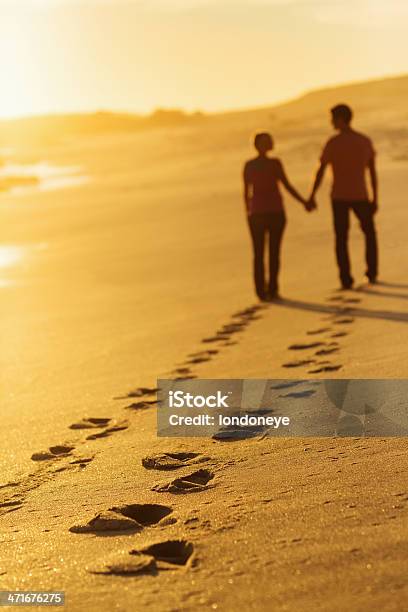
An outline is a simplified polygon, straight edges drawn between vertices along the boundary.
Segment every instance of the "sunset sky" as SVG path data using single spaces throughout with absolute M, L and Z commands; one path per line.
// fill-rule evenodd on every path
M 387 75 L 408 73 L 408 38 L 406 34 L 408 19 L 408 1 L 402 0 L 0 0 L 0 67 L 2 78 L 0 117 L 42 113 L 104 109 L 146 112 L 158 107 L 173 107 L 214 111 L 263 105 L 291 98 L 306 90 L 326 85 Z

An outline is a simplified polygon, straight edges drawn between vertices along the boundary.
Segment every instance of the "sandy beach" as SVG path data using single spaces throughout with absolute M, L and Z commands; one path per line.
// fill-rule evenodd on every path
M 405 379 L 408 374 L 408 280 L 406 187 L 408 156 L 406 117 L 408 76 L 318 91 L 278 107 L 198 117 L 186 124 L 140 130 L 58 135 L 49 143 L 11 144 L 3 160 L 14 165 L 49 163 L 52 167 L 75 169 L 73 184 L 54 183 L 46 190 L 34 183 L 0 194 L 1 391 L 2 401 L 0 508 L 1 526 L 0 580 L 3 590 L 65 590 L 67 610 L 237 610 L 237 600 L 244 610 L 402 611 L 407 597 L 408 464 L 405 438 L 256 438 L 231 442 L 203 438 L 169 439 L 156 437 L 156 390 L 158 378 L 363 379 Z M 334 253 L 328 179 L 318 197 L 318 211 L 309 215 L 288 196 L 285 200 L 288 224 L 282 255 L 281 302 L 259 305 L 254 295 L 251 276 L 251 250 L 241 191 L 241 164 L 251 155 L 250 136 L 256 129 L 269 129 L 276 138 L 276 150 L 298 190 L 307 194 L 323 143 L 331 133 L 327 109 L 341 99 L 355 107 L 357 128 L 371 135 L 378 153 L 380 184 L 380 283 L 371 287 L 364 281 L 363 238 L 353 223 L 351 241 L 356 289 L 339 293 Z

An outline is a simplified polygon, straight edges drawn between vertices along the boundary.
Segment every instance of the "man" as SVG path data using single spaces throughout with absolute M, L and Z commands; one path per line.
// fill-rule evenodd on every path
M 371 140 L 366 136 L 352 129 L 351 124 L 353 114 L 349 106 L 342 104 L 331 109 L 332 125 L 339 133 L 327 142 L 320 159 L 321 163 L 317 173 L 309 202 L 310 207 L 314 205 L 314 199 L 323 179 L 327 166 L 331 165 L 333 174 L 332 205 L 336 243 L 336 254 L 342 288 L 347 289 L 352 288 L 354 280 L 351 274 L 350 262 L 348 250 L 348 239 L 350 211 L 354 213 L 358 219 L 362 230 L 365 236 L 367 269 L 366 275 L 370 283 L 376 283 L 378 272 L 378 252 L 374 216 L 378 209 L 377 192 L 377 176 L 375 162 L 375 153 Z M 366 182 L 366 173 L 368 169 L 372 191 L 372 199 L 369 198 Z

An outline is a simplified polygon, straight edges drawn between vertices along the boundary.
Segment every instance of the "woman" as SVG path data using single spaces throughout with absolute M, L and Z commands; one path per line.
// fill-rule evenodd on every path
M 255 136 L 254 145 L 258 153 L 257 157 L 248 161 L 244 168 L 244 196 L 254 253 L 254 276 L 256 292 L 260 300 L 265 301 L 278 298 L 278 278 L 280 259 L 280 250 L 282 238 L 286 223 L 286 219 L 280 187 L 280 182 L 292 196 L 305 206 L 306 210 L 311 210 L 310 206 L 288 181 L 281 161 L 277 158 L 273 158 L 268 156 L 274 145 L 272 137 L 269 133 L 259 133 Z M 266 234 L 269 234 L 269 282 L 265 283 L 264 249 Z

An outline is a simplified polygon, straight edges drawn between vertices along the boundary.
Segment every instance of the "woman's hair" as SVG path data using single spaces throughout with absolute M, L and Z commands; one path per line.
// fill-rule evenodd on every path
M 262 144 L 262 141 L 268 140 L 271 144 L 272 145 L 273 140 L 271 134 L 267 132 L 260 132 L 256 134 L 254 138 L 254 146 L 258 151 Z

